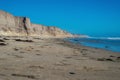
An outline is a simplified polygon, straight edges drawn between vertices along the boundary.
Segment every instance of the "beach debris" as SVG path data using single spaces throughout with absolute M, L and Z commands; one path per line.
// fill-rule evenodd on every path
M 0 42 L 6 42 L 4 40 L 0 39 Z
M 12 76 L 23 77 L 24 77 L 32 79 L 36 79 L 34 75 L 30 75 L 18 74 L 11 74 Z
M 10 40 L 7 38 L 2 38 L 5 40 Z
M 80 52 L 83 53 L 83 51 Z
M 113 61 L 113 59 L 109 58 L 107 58 L 106 61 Z
M 45 68 L 42 66 L 38 66 L 40 65 L 36 66 L 38 65 L 34 66 L 36 65 L 32 66 L 29 66 L 29 68 L 33 68 L 38 69 L 36 68 L 43 69 Z
M 89 50 L 85 49 L 83 49 L 79 52 L 83 53 L 81 54 L 84 55 L 84 56 L 88 54 L 85 52 Z
M 42 38 L 33 38 L 38 40 Z
M 87 51 L 89 49 L 82 49 L 83 51 Z
M 115 61 L 113 59 L 109 58 L 99 58 L 96 60 L 101 61 Z
M 77 73 L 73 72 L 69 72 L 69 74 L 72 74 L 73 75 Z
M 33 40 L 25 40 L 19 39 L 15 39 L 15 41 L 24 42 L 33 42 Z
M 110 57 L 114 57 L 116 56 L 110 55 Z
M 120 58 L 120 57 L 117 57 L 116 61 L 117 59 L 119 62 Z
M 5 46 L 9 43 L 0 42 L 1 47 L 2 46 Z
M 117 59 L 120 59 L 120 57 L 117 57 Z
M 98 58 L 97 61 L 105 61 L 105 58 Z
M 36 54 L 37 56 L 41 56 L 41 54 Z
M 73 57 L 70 56 L 68 56 L 64 58 L 70 59 Z

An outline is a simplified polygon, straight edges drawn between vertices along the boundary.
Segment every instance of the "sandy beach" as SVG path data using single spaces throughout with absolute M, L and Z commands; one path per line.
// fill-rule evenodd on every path
M 12 37 L 0 37 L 0 80 L 120 80 L 120 53 L 117 53 L 100 49 L 87 47 L 75 44 L 65 41 L 61 39 L 48 39 L 36 38 L 32 38 L 32 37 L 28 39 L 23 37 L 24 38 Z

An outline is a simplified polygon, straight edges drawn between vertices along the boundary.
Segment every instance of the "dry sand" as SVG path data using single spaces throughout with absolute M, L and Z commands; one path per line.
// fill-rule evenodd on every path
M 95 48 L 91 48 L 78 45 L 74 44 L 58 39 L 47 39 L 35 38 L 31 38 L 31 40 L 27 40 L 26 38 L 8 37 L 1 37 L 0 40 L 0 80 L 120 80 L 120 53 L 117 53 L 100 49 Z

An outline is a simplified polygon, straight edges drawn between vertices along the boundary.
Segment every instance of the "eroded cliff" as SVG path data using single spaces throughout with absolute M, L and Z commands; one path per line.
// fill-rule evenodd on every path
M 0 35 L 3 36 L 32 36 L 47 37 L 73 37 L 73 35 L 62 30 L 56 27 L 49 26 L 45 26 L 36 24 L 33 24 L 31 23 L 29 18 L 23 17 L 16 17 L 6 12 L 0 10 Z

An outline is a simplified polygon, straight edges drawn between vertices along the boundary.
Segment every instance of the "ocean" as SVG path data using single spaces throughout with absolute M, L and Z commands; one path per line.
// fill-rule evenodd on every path
M 110 38 L 106 37 L 108 38 L 104 37 L 90 37 L 86 38 L 70 38 L 66 40 L 69 40 L 71 42 L 82 45 L 90 47 L 99 48 L 112 51 L 115 52 L 120 52 L 120 38 L 119 37 L 117 38 L 112 38 L 108 37 Z

